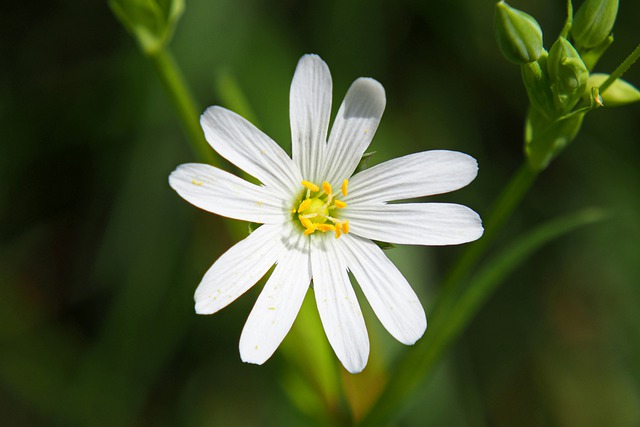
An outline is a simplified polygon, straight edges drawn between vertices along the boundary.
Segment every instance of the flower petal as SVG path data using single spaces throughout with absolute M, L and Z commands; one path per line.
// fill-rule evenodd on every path
M 332 86 L 332 81 L 329 69 L 325 62 L 317 55 L 305 55 L 299 61 L 292 81 L 290 93 L 290 115 L 292 139 L 292 157 L 298 166 L 305 180 L 316 182 L 323 179 L 319 174 L 326 142 L 331 110 Z
M 209 144 L 222 156 L 249 174 L 275 190 L 284 198 L 290 198 L 297 190 L 302 179 L 299 170 L 281 147 L 266 135 L 242 117 L 221 107 L 215 106 L 208 108 L 201 117 L 200 121 Z
M 413 154 L 387 161 L 365 170 L 353 176 L 349 181 L 349 196 L 343 200 L 349 204 L 393 201 L 444 193 L 456 190 L 465 186 L 475 179 L 478 169 L 476 160 L 472 157 L 460 152 L 441 150 L 433 150 Z
M 407 281 L 400 272 L 377 245 L 371 241 L 348 233 L 340 238 L 340 248 L 349 269 L 353 274 L 374 311 L 381 322 L 394 338 L 407 345 L 412 345 L 424 334 L 427 324 L 425 312 L 417 296 Z
M 304 238 L 306 242 L 302 250 L 296 249 L 289 250 L 278 262 L 271 276 L 267 282 L 251 312 L 244 327 L 240 340 L 240 352 L 242 360 L 249 363 L 262 364 L 273 354 L 289 331 L 299 311 L 311 280 L 308 239 Z M 302 239 L 302 234 L 297 232 L 298 237 Z
M 246 238 L 235 245 L 218 258 L 204 276 L 195 293 L 195 309 L 198 314 L 213 314 L 232 302 L 254 285 L 287 250 L 280 237 L 284 226 L 278 225 L 266 224 L 259 227 Z
M 250 183 L 225 171 L 206 164 L 194 164 L 180 165 L 169 177 L 169 184 L 183 198 L 197 207 L 222 216 L 247 221 L 262 223 L 281 223 L 288 218 L 288 210 L 283 199 L 273 194 L 270 188 L 258 186 Z
M 369 145 L 376 131 L 386 104 L 386 98 L 384 89 L 380 83 L 370 78 L 359 78 L 351 85 L 339 110 L 330 133 L 326 156 L 324 160 L 325 179 L 334 185 L 340 185 L 342 180 L 351 176 Z
M 481 220 L 477 213 L 463 205 L 443 203 L 405 203 L 401 204 L 387 204 L 364 206 L 349 206 L 343 210 L 343 218 L 349 220 L 350 230 L 353 234 L 375 240 L 399 244 L 434 245 L 432 246 L 461 244 L 478 239 L 483 233 Z
M 347 370 L 352 373 L 357 373 L 363 370 L 366 365 L 369 353 L 369 342 L 365 324 L 356 295 L 350 282 L 344 260 L 339 256 L 334 246 L 337 241 L 330 236 L 313 236 L 311 261 L 315 296 L 320 317 L 328 339 L 337 356 Z

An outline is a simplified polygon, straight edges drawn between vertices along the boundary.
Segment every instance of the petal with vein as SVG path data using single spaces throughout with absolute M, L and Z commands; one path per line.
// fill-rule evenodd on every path
M 169 176 L 169 184 L 179 195 L 192 204 L 207 211 L 223 216 L 240 220 L 262 223 L 281 223 L 288 218 L 288 211 L 282 198 L 274 194 L 269 188 L 255 185 L 225 171 L 206 164 L 182 164 Z
M 299 60 L 292 82 L 290 92 L 290 114 L 292 141 L 292 158 L 297 164 L 305 180 L 316 182 L 324 178 L 319 175 L 322 164 L 322 156 L 325 149 L 331 110 L 332 81 L 329 69 L 325 62 L 317 55 L 305 55 Z
M 292 196 L 297 189 L 302 178 L 298 169 L 282 148 L 275 142 L 245 119 L 238 115 L 221 107 L 215 106 L 208 108 L 202 115 L 200 120 L 207 140 L 216 152 L 267 186 L 271 187 L 283 197 L 288 198 Z
M 430 245 L 435 246 L 460 244 L 476 240 L 484 233 L 480 218 L 477 213 L 463 205 L 444 203 L 403 203 L 401 204 L 387 204 L 360 206 L 349 206 L 343 210 L 343 218 L 349 220 L 350 232 L 356 235 L 375 240 L 398 244 Z
M 330 133 L 326 156 L 324 160 L 326 174 L 325 179 L 332 184 L 339 186 L 344 178 L 349 178 L 352 174 L 370 143 L 376 131 L 382 116 L 386 103 L 386 98 L 384 89 L 380 83 L 370 78 L 358 78 L 350 87 L 338 112 Z
M 357 298 L 349 279 L 345 262 L 338 254 L 333 246 L 337 241 L 329 236 L 319 236 L 311 240 L 312 246 L 311 262 L 315 297 L 320 317 L 328 339 L 338 358 L 346 369 L 352 373 L 357 373 L 363 370 L 366 365 L 369 353 L 369 342 L 365 324 Z
M 413 154 L 390 160 L 367 169 L 353 176 L 349 181 L 349 196 L 343 200 L 349 204 L 382 202 L 414 198 L 444 193 L 456 190 L 465 186 L 475 179 L 478 169 L 476 160 L 472 157 L 460 152 L 441 150 L 433 150 Z
M 299 311 L 311 280 L 311 274 L 309 256 L 308 239 L 304 238 L 307 243 L 302 250 L 294 249 L 286 252 L 283 258 L 279 260 L 251 312 L 244 327 L 240 340 L 240 352 L 242 360 L 249 363 L 262 364 L 273 354 L 289 331 Z M 300 239 L 302 237 L 301 233 L 297 233 Z
M 246 238 L 235 245 L 218 258 L 204 276 L 195 293 L 195 309 L 198 314 L 213 314 L 232 302 L 254 285 L 287 250 L 283 244 L 281 238 L 283 227 L 279 225 L 266 224 L 259 227 Z
M 404 344 L 412 345 L 424 334 L 427 324 L 425 312 L 417 296 L 405 278 L 377 245 L 371 241 L 348 233 L 340 238 L 340 248 L 350 270 L 353 274 L 374 311 L 381 322 L 393 337 Z

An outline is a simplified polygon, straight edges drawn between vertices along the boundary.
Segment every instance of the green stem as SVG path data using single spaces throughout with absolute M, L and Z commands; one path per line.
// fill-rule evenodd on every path
M 380 425 L 405 403 L 410 394 L 421 384 L 426 376 L 430 373 L 449 343 L 465 329 L 462 325 L 452 333 L 446 322 L 447 314 L 458 299 L 467 278 L 495 237 L 498 231 L 511 215 L 537 177 L 537 172 L 530 168 L 526 160 L 502 192 L 485 224 L 485 231 L 482 238 L 468 247 L 455 266 L 445 283 L 430 316 L 430 324 L 426 334 L 405 356 L 398 361 L 388 384 L 371 411 L 362 421 L 361 426 Z
M 199 121 L 201 110 L 197 105 L 178 66 L 170 52 L 166 49 L 160 49 L 148 55 L 152 62 L 165 88 L 169 94 L 184 129 L 187 135 L 189 142 L 194 153 L 199 159 L 215 166 L 219 166 L 218 160 L 214 155 L 213 151 L 205 139 Z
M 640 57 L 640 43 L 626 59 L 622 62 L 599 88 L 599 93 L 602 95 L 607 89 L 611 85 L 627 71 Z

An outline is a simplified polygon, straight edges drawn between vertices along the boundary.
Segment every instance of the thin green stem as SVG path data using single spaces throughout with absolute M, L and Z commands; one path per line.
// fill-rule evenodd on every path
M 640 57 L 640 43 L 626 59 L 622 62 L 599 88 L 599 93 L 602 95 L 607 89 L 611 85 L 627 71 Z
M 219 166 L 219 162 L 204 137 L 202 129 L 199 122 L 199 117 L 201 113 L 201 109 L 197 106 L 179 67 L 168 50 L 165 48 L 154 52 L 148 55 L 152 62 L 162 82 L 170 97 L 186 133 L 193 152 L 199 159 L 215 166 Z
M 446 321 L 451 307 L 460 297 L 461 290 L 471 272 L 485 252 L 501 227 L 508 219 L 536 179 L 538 173 L 529 167 L 526 160 L 502 192 L 485 224 L 485 232 L 482 238 L 468 247 L 455 266 L 445 282 L 435 307 L 430 315 L 430 325 L 427 333 L 396 365 L 394 372 L 383 392 L 371 411 L 362 421 L 361 426 L 380 425 L 391 416 L 393 412 L 403 405 L 407 398 L 423 381 L 447 347 L 465 327 L 459 327 L 452 335 Z

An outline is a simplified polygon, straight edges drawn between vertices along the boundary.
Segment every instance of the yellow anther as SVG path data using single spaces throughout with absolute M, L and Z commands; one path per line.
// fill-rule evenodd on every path
M 341 235 L 341 223 L 337 223 L 335 229 L 335 238 L 338 239 Z
M 304 180 L 301 183 L 302 185 L 313 192 L 315 192 L 319 191 L 319 187 L 316 185 L 308 181 Z
M 331 195 L 332 193 L 332 189 L 330 184 L 326 181 L 324 181 L 322 185 L 322 188 L 324 192 L 328 195 Z
M 344 180 L 341 187 L 341 191 L 344 196 L 347 196 L 348 194 L 348 179 L 344 179 Z
M 349 232 L 349 225 L 348 220 L 343 222 L 341 227 L 344 234 L 348 234 Z
M 338 208 L 344 208 L 348 205 L 346 203 L 340 200 L 335 200 L 334 203 L 335 207 Z
M 192 184 L 199 186 L 202 186 L 203 184 L 203 182 L 202 181 L 198 181 L 194 179 L 192 179 Z
M 303 216 L 299 216 L 299 219 L 304 228 L 307 229 L 314 228 L 314 224 L 307 218 L 306 218 Z
M 311 199 L 305 199 L 305 200 L 301 202 L 297 210 L 299 212 L 301 212 L 305 210 L 311 205 L 312 201 Z
M 316 230 L 315 226 L 313 226 L 309 228 L 306 228 L 303 234 L 305 235 L 309 235 L 316 231 Z
M 335 226 L 331 224 L 317 224 L 316 227 L 319 230 L 324 232 L 329 231 L 335 231 Z

